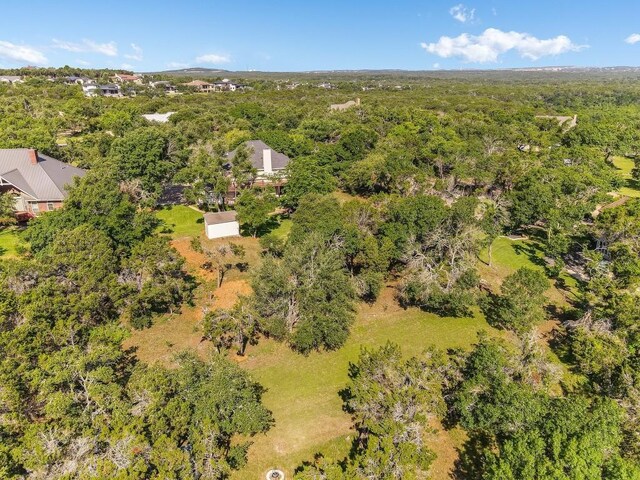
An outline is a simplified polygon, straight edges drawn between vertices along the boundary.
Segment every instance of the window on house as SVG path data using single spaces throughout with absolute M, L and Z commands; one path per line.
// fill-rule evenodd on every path
M 32 204 L 31 202 L 31 209 L 34 214 L 40 213 L 39 212 L 39 206 L 37 202 L 33 202 Z
M 53 211 L 54 209 L 54 203 L 52 202 L 48 202 L 47 205 L 47 210 L 49 211 Z

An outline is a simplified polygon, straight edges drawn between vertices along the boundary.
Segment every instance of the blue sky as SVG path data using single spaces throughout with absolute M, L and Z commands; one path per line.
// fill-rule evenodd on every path
M 149 0 L 96 2 L 24 0 L 20 2 L 3 2 L 0 18 L 0 68 L 28 65 L 107 67 L 144 71 L 201 66 L 234 70 L 298 71 L 309 70 L 384 68 L 416 69 L 501 68 L 558 65 L 595 66 L 640 65 L 640 0 L 582 1 L 555 0 L 519 1 L 512 0 L 460 1 L 424 0 L 368 1 L 326 0 L 317 2 L 281 0 L 265 1 Z

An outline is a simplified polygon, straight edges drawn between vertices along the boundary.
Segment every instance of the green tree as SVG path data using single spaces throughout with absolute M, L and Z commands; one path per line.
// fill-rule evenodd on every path
M 238 215 L 238 219 L 242 226 L 248 230 L 254 238 L 268 225 L 271 220 L 270 215 L 274 210 L 277 205 L 275 195 L 265 190 L 249 189 L 243 191 L 236 200 L 234 205 Z
M 504 328 L 510 329 L 519 334 L 523 334 L 530 330 L 536 324 L 544 320 L 546 316 L 544 308 L 546 301 L 543 293 L 549 288 L 549 283 L 543 272 L 526 267 L 522 267 L 506 278 L 501 287 L 501 293 L 493 298 L 489 303 L 486 313 L 489 321 Z
M 5 226 L 14 224 L 16 220 L 14 212 L 14 199 L 12 195 L 8 193 L 0 193 L 0 226 Z
M 354 315 L 354 292 L 344 266 L 340 249 L 336 244 L 323 238 L 318 233 L 313 233 L 300 243 L 290 244 L 281 259 L 267 257 L 255 273 L 251 282 L 254 293 L 253 301 L 260 323 L 260 327 L 263 332 L 278 339 L 287 339 L 294 349 L 303 353 L 322 348 L 329 350 L 337 349 L 346 341 Z

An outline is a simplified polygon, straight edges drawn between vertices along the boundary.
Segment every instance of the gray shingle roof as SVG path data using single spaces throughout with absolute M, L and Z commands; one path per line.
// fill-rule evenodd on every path
M 64 186 L 73 184 L 73 178 L 77 176 L 84 176 L 86 171 L 42 154 L 38 154 L 38 164 L 31 164 L 29 149 L 0 149 L 0 176 L 20 190 L 38 200 L 45 201 L 61 201 L 68 196 Z
M 261 170 L 263 167 L 263 150 L 267 149 L 271 149 L 272 165 L 272 170 L 283 170 L 289 163 L 291 158 L 281 153 L 277 152 L 261 140 L 251 140 L 253 141 L 248 141 L 244 144 L 250 152 L 249 160 L 250 160 L 254 168 Z M 237 150 L 235 150 L 226 154 L 230 162 L 232 162 Z
M 217 224 L 227 223 L 236 221 L 237 215 L 235 211 L 224 211 L 222 212 L 212 212 L 204 214 L 204 220 L 206 225 L 210 225 Z

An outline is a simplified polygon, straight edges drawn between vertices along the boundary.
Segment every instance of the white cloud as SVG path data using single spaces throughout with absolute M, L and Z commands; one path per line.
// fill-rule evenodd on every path
M 493 28 L 488 28 L 481 35 L 477 36 L 465 33 L 455 37 L 442 36 L 436 43 L 421 43 L 421 47 L 428 52 L 444 58 L 457 57 L 469 62 L 483 63 L 488 62 L 496 62 L 501 54 L 514 50 L 522 57 L 527 59 L 536 60 L 544 56 L 556 55 L 572 51 L 578 51 L 587 47 L 574 44 L 567 36 L 561 35 L 548 39 L 539 39 L 529 34 L 512 31 L 506 32 Z
M 231 60 L 228 55 L 216 54 L 207 54 L 199 56 L 195 59 L 197 63 L 205 63 L 216 64 L 229 63 Z
M 117 56 L 118 52 L 116 43 L 112 41 L 107 43 L 98 43 L 92 40 L 84 39 L 79 43 L 77 43 L 53 39 L 52 46 L 54 48 L 80 53 L 86 53 L 86 52 L 102 54 L 108 56 Z
M 75 62 L 80 65 L 84 66 L 88 66 L 92 64 L 91 63 L 87 61 L 79 59 L 76 59 Z
M 436 62 L 437 63 L 433 63 L 433 69 L 440 69 L 440 64 Z
M 640 42 L 640 34 L 636 33 L 632 33 L 634 34 L 629 35 L 625 40 L 626 43 L 631 44 L 635 44 L 639 42 Z
M 133 70 L 135 67 L 133 65 L 126 63 L 122 63 L 120 66 L 121 69 L 129 70 Z
M 125 58 L 137 61 L 142 61 L 143 59 L 143 49 L 134 43 L 131 43 L 130 45 L 133 51 L 133 53 L 124 55 Z
M 459 4 L 452 7 L 449 11 L 450 15 L 455 19 L 463 23 L 473 20 L 475 15 L 475 9 L 468 9 L 464 4 Z
M 7 59 L 7 60 L 39 65 L 47 63 L 47 59 L 42 52 L 32 47 L 25 45 L 17 45 L 7 41 L 0 41 L 0 58 Z
M 169 62 L 168 64 L 167 62 L 167 67 L 175 69 L 179 69 L 188 68 L 189 66 L 189 64 L 180 62 Z

